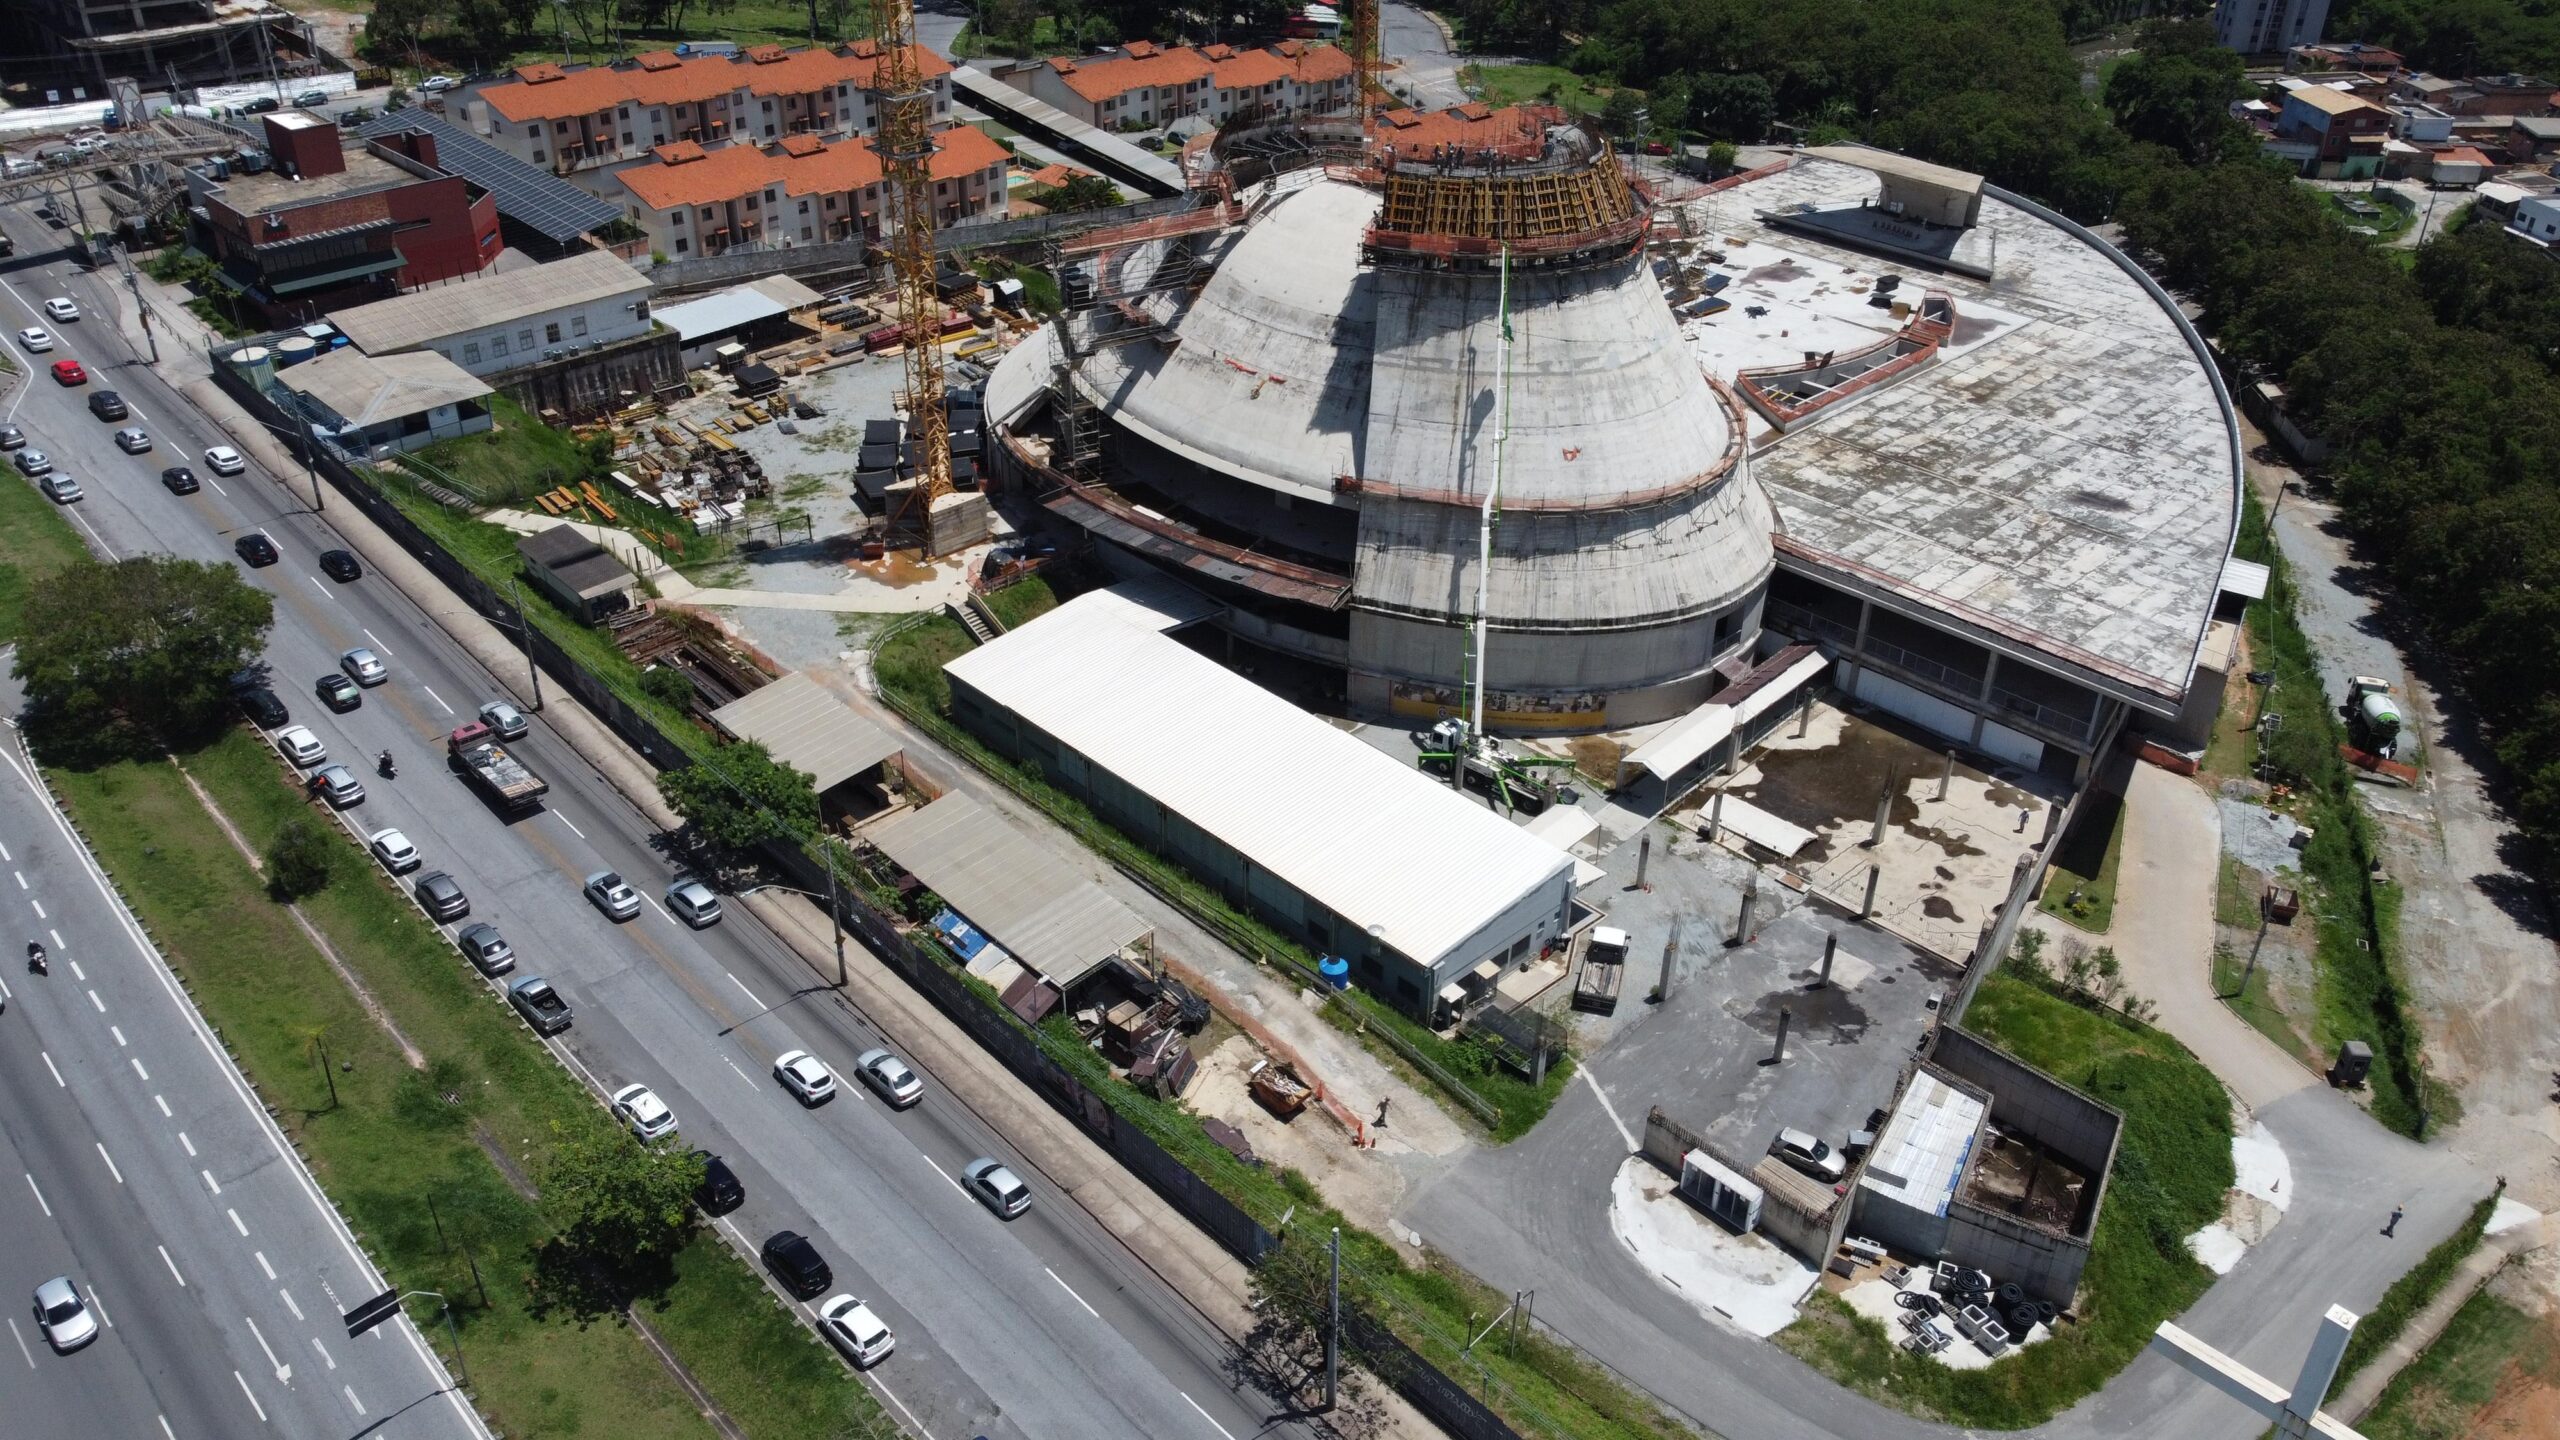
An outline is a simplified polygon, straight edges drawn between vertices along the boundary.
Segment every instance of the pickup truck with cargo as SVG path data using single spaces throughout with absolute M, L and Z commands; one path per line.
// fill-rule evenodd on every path
M 518 810 L 533 807 L 547 791 L 547 783 L 529 769 L 510 748 L 500 743 L 494 729 L 487 723 L 476 721 L 451 731 L 448 744 L 452 765 L 477 789 L 502 810 Z

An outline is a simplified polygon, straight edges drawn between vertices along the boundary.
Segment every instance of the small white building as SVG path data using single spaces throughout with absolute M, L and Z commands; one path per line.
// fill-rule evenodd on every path
M 375 358 L 420 349 L 434 350 L 473 375 L 489 376 L 650 333 L 650 281 L 610 252 L 590 249 L 567 258 L 410 293 L 332 313 L 330 318 L 353 343 Z
M 2552 195 L 2530 195 L 2515 201 L 2513 217 L 2507 228 L 2512 232 L 2545 246 L 2560 242 L 2560 198 Z
M 441 440 L 487 431 L 494 425 L 487 401 L 493 392 L 489 386 L 432 351 L 376 357 L 347 346 L 278 372 L 277 383 L 295 395 L 307 418 L 349 452 L 362 456 L 380 450 L 407 451 Z

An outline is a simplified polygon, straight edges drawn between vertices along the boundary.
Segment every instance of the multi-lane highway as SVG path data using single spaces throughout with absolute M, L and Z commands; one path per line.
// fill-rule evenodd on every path
M 397 1413 L 400 1436 L 486 1437 L 486 1432 L 405 1321 L 348 1342 L 339 1315 L 383 1284 L 39 788 L 11 731 L 0 739 L 0 947 L 10 958 L 0 1044 L 0 1218 L 13 1345 L 0 1352 L 0 1406 L 11 1434 L 225 1437 L 271 1428 L 292 1436 L 346 1436 Z M 74 1278 L 103 1322 L 98 1340 L 68 1355 L 53 1354 L 18 1298 L 57 1274 Z M 47 946 L 50 971 L 37 977 L 15 962 L 29 939 Z
M 559 1041 L 573 1066 L 602 1092 L 643 1081 L 674 1107 L 686 1142 L 724 1154 L 745 1181 L 746 1205 L 719 1223 L 749 1248 L 785 1227 L 813 1236 L 843 1289 L 864 1297 L 898 1332 L 898 1352 L 868 1377 L 902 1418 L 927 1435 L 1233 1437 L 1270 1430 L 1268 1401 L 1228 1388 L 1224 1337 L 927 1076 L 927 1098 L 912 1111 L 894 1113 L 850 1083 L 833 1103 L 805 1112 L 770 1076 L 778 1054 L 808 1048 L 849 1078 L 853 1057 L 885 1038 L 742 910 L 698 933 L 667 916 L 659 897 L 671 874 L 642 817 L 539 720 L 519 750 L 553 787 L 540 812 L 503 821 L 441 763 L 441 738 L 500 685 L 399 591 L 371 576 L 344 585 L 320 575 L 314 556 L 345 544 L 328 526 L 349 508 L 339 499 L 315 516 L 302 479 L 210 476 L 200 454 L 227 438 L 135 356 L 102 308 L 124 300 L 118 286 L 45 255 L 54 237 L 17 210 L 0 213 L 28 262 L 0 273 L 0 329 L 44 323 L 61 337 L 55 355 L 17 357 L 37 370 L 9 417 L 86 489 L 71 516 L 110 555 L 155 551 L 229 563 L 239 535 L 261 529 L 282 550 L 281 564 L 243 572 L 278 599 L 267 659 L 293 716 L 363 774 L 369 796 L 345 816 L 357 831 L 396 826 L 467 891 L 473 919 L 497 924 L 520 955 L 519 975 L 547 975 L 575 1008 L 576 1024 Z M 979 1207 L 956 1184 L 963 1165 L 981 1154 L 1008 1160 L 1033 1186 L 1032 1211 L 1008 1224 Z M 310 687 L 355 645 L 369 645 L 388 662 L 392 678 L 346 715 L 330 714 Z M 85 401 L 100 386 L 119 390 L 158 447 L 150 455 L 124 456 Z M 648 897 L 639 917 L 617 926 L 580 897 L 581 876 L 615 868 Z M 88 388 L 58 387 L 42 367 L 58 355 L 82 359 L 93 373 Z M 200 494 L 173 496 L 156 479 L 162 466 L 185 462 L 206 482 Z M 74 297 L 88 318 L 56 326 L 35 309 L 54 294 Z M 372 775 L 368 759 L 387 747 L 403 759 L 397 780 Z M 164 341 L 172 370 L 201 360 Z

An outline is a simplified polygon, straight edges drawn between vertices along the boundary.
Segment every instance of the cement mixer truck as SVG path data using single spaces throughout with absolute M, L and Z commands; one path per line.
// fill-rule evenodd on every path
M 2352 676 L 2341 712 L 2354 745 L 2372 754 L 2387 758 L 2394 758 L 2402 727 L 2400 709 L 2386 681 L 2373 677 Z

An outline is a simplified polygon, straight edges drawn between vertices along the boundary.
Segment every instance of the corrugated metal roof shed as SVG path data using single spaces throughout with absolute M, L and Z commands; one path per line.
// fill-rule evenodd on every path
M 774 276 L 678 303 L 659 306 L 652 311 L 655 318 L 677 332 L 682 342 L 689 345 L 698 340 L 819 303 L 820 295 L 789 276 Z
M 1923 1212 L 1944 1216 L 1987 1110 L 1985 1103 L 1924 1066 L 1914 1074 L 1866 1162 L 1860 1184 Z
M 710 719 L 733 738 L 763 743 L 773 758 L 812 776 L 815 789 L 822 793 L 898 754 L 902 744 L 802 672 L 795 672 L 712 712 Z
M 1384 945 L 1428 968 L 1532 893 L 1554 886 L 1560 903 L 1570 881 L 1570 857 L 1450 790 L 1160 633 L 1164 622 L 1107 591 L 1087 594 L 948 664 L 946 671 L 1342 918 L 1377 930 Z
M 864 836 L 1017 959 L 1064 990 L 1152 931 L 1148 924 L 1113 897 L 969 795 L 953 792 L 919 809 L 878 822 Z
M 357 345 L 376 356 L 429 344 L 447 337 L 616 296 L 645 297 L 651 288 L 648 279 L 608 251 L 591 250 L 563 259 L 502 274 L 414 292 L 333 312 L 328 317 Z

